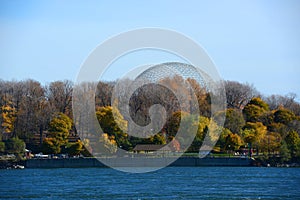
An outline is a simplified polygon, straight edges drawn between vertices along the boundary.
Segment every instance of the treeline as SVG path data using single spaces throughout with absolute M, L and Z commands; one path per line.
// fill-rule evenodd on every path
M 13 152 L 21 153 L 23 140 L 27 148 L 37 153 L 41 152 L 54 154 L 64 152 L 75 155 L 82 153 L 86 155 L 94 149 L 88 140 L 80 141 L 73 123 L 72 100 L 73 83 L 69 81 L 58 81 L 43 85 L 34 80 L 18 81 L 6 81 L 0 80 L 0 105 L 1 109 L 0 122 L 0 132 L 1 136 L 0 153 Z M 224 81 L 227 101 L 227 110 L 219 113 L 219 115 L 226 115 L 224 127 L 215 126 L 221 130 L 222 134 L 214 150 L 222 152 L 240 151 L 247 148 L 253 149 L 253 153 L 267 157 L 274 156 L 280 156 L 283 161 L 299 161 L 300 153 L 300 104 L 295 101 L 296 96 L 292 94 L 286 96 L 274 95 L 266 97 L 260 94 L 252 85 L 239 83 L 234 81 Z M 105 144 L 109 152 L 116 152 L 117 146 L 130 151 L 138 144 L 164 144 L 172 142 L 175 150 L 180 151 L 184 143 L 184 138 L 174 139 L 181 120 L 193 120 L 198 132 L 188 151 L 197 153 L 202 143 L 210 122 L 211 97 L 209 92 L 194 80 L 185 80 L 179 77 L 164 79 L 174 90 L 189 91 L 180 88 L 186 81 L 190 84 L 196 95 L 200 112 L 200 118 L 194 118 L 186 113 L 192 113 L 193 105 L 186 106 L 190 110 L 180 110 L 179 101 L 168 89 L 158 85 L 150 84 L 138 89 L 130 98 L 130 117 L 138 124 L 142 126 L 146 125 L 150 122 L 149 109 L 153 104 L 160 104 L 165 107 L 167 114 L 167 122 L 159 133 L 147 139 L 142 139 L 129 136 L 116 125 L 122 123 L 126 126 L 127 119 L 120 116 L 118 124 L 113 117 L 111 101 L 115 82 L 100 82 L 95 85 L 96 89 L 95 100 L 97 118 L 104 132 L 98 139 Z M 122 85 L 125 91 L 131 80 L 126 80 Z

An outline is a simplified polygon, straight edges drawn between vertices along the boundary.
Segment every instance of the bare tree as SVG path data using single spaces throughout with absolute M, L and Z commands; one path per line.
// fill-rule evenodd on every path
M 61 112 L 71 116 L 71 108 L 72 94 L 73 84 L 71 81 L 67 80 L 63 81 L 58 81 L 50 83 L 50 84 L 46 89 L 46 96 L 48 99 L 50 104 L 56 112 Z
M 113 88 L 115 84 L 114 82 L 102 82 L 100 81 L 97 86 L 96 95 L 96 105 L 101 107 L 102 106 L 110 106 L 111 104 L 111 100 L 113 89 Z
M 275 110 L 282 106 L 294 112 L 294 114 L 299 116 L 300 114 L 300 104 L 297 102 L 295 100 L 297 96 L 293 93 L 290 93 L 284 96 L 280 95 L 272 95 L 264 98 L 264 99 L 269 106 L 271 110 Z
M 255 89 L 253 85 L 245 84 L 240 83 L 235 81 L 225 81 L 225 86 L 227 102 L 227 107 L 229 108 L 233 108 L 241 110 L 253 97 L 258 96 L 260 95 L 258 91 Z
M 44 94 L 44 89 L 39 82 L 32 80 L 26 80 L 18 83 L 16 87 L 14 96 L 16 100 L 14 101 L 16 106 L 17 115 L 14 132 L 27 143 L 32 139 L 35 134 L 39 132 L 39 128 L 40 112 L 48 112 L 45 110 L 41 111 L 40 102 L 45 99 Z

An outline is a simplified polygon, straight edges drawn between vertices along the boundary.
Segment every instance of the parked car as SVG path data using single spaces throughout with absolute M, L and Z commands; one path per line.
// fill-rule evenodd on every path
M 49 158 L 49 155 L 45 155 L 42 153 L 37 153 L 39 154 L 35 154 L 34 157 L 35 158 Z

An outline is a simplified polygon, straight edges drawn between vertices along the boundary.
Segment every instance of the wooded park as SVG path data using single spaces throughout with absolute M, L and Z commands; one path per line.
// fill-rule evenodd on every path
M 1 110 L 0 121 L 0 154 L 10 154 L 23 155 L 25 147 L 34 153 L 55 154 L 65 153 L 74 156 L 78 155 L 91 156 L 92 148 L 87 139 L 81 141 L 73 124 L 72 99 L 73 82 L 67 80 L 63 81 L 57 81 L 44 85 L 34 80 L 14 81 L 8 81 L 0 80 L 0 106 Z M 289 94 L 285 96 L 277 95 L 265 96 L 257 91 L 253 85 L 230 81 L 224 81 L 227 110 L 218 114 L 227 116 L 224 126 L 215 125 L 221 132 L 220 137 L 212 152 L 216 154 L 235 154 L 244 155 L 251 148 L 252 155 L 265 159 L 276 157 L 282 162 L 300 162 L 300 104 L 295 100 L 297 95 Z M 194 79 L 185 79 L 178 77 L 174 77 L 168 80 L 174 89 L 180 89 L 177 84 L 188 81 L 195 92 L 199 106 L 200 117 L 196 118 L 184 111 L 180 110 L 178 100 L 168 89 L 153 85 L 149 85 L 139 89 L 130 99 L 130 110 L 132 118 L 140 125 L 147 125 L 150 119 L 148 111 L 151 105 L 159 103 L 164 106 L 167 112 L 167 118 L 166 123 L 160 132 L 146 139 L 130 136 L 117 125 L 123 123 L 126 127 L 126 120 L 121 115 L 117 119 L 113 117 L 111 100 L 112 92 L 116 82 L 103 82 L 93 83 L 96 88 L 95 100 L 96 116 L 104 132 L 99 137 L 99 141 L 104 143 L 108 152 L 116 153 L 118 147 L 131 152 L 137 144 L 151 144 L 162 145 L 171 142 L 174 146 L 174 151 L 180 151 L 184 142 L 184 138 L 174 139 L 181 120 L 191 120 L 197 129 L 197 134 L 186 152 L 198 152 L 208 128 L 210 121 L 211 107 L 210 94 L 205 87 L 200 86 Z

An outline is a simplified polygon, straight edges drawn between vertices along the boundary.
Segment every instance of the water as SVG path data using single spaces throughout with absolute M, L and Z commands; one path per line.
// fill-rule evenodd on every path
M 106 168 L 85 168 L 41 169 L 7 170 L 0 170 L 0 199 L 73 199 L 132 199 L 136 200 L 153 199 L 163 199 L 167 200 L 174 199 L 267 199 L 300 199 L 300 168 L 266 168 L 244 167 L 170 167 L 158 171 L 144 174 L 133 174 L 125 173 Z

